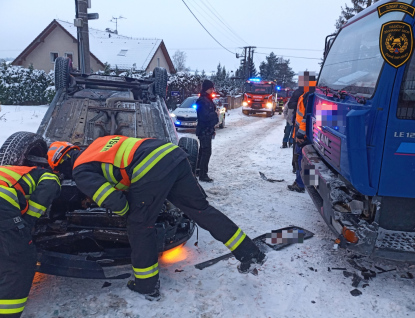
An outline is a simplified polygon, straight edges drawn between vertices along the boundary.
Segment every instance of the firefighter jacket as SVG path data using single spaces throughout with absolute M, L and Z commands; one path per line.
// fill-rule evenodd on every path
M 212 99 L 212 96 L 206 93 L 207 92 L 202 92 L 199 98 L 196 102 L 197 108 L 197 118 L 198 120 L 196 130 L 196 135 L 199 137 L 208 136 L 212 136 L 215 132 L 215 125 L 219 122 L 218 115 L 216 111 L 216 106 Z
M 146 139 L 130 138 L 123 136 L 106 136 L 96 139 L 84 152 L 73 151 L 69 153 L 73 162 L 73 169 L 72 176 L 78 188 L 85 194 L 90 197 L 101 207 L 107 208 L 119 215 L 125 215 L 129 209 L 128 203 L 123 191 L 128 191 L 130 184 L 139 182 L 141 184 L 160 180 L 164 177 L 182 161 L 188 155 L 176 145 L 157 139 Z
M 33 225 L 38 218 L 45 213 L 48 207 L 54 199 L 58 197 L 60 193 L 60 181 L 58 176 L 45 169 L 36 167 L 8 166 L 0 166 L 0 197 L 8 202 L 12 205 L 20 210 L 22 214 L 25 214 L 25 219 Z M 7 216 L 2 216 L 0 210 L 0 219 L 6 220 Z
M 301 95 L 298 101 L 296 116 L 295 123 L 295 129 L 293 134 L 293 138 L 304 139 L 305 139 L 306 135 L 306 116 L 305 118 L 307 102 L 309 94 L 310 93 L 303 93 L 305 94 Z

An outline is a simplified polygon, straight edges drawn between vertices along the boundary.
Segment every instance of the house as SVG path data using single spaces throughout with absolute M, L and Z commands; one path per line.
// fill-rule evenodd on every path
M 90 56 L 91 71 L 94 72 L 105 69 L 105 63 L 109 63 L 112 69 L 118 68 L 120 70 L 133 70 L 149 72 L 158 66 L 164 67 L 170 73 L 174 73 L 174 67 L 163 40 L 157 39 L 153 39 L 133 38 L 91 28 L 89 28 Z M 28 68 L 31 64 L 36 69 L 43 70 L 47 72 L 54 69 L 54 61 L 59 56 L 70 57 L 73 62 L 73 67 L 78 69 L 77 34 L 77 28 L 71 23 L 54 19 L 11 64 L 21 66 Z

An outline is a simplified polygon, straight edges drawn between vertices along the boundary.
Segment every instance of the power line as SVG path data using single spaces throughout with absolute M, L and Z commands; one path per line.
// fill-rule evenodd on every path
M 291 48 L 283 48 L 267 47 L 259 47 L 257 48 L 270 49 L 276 49 L 287 50 L 291 50 L 308 51 L 316 51 L 321 52 L 324 50 L 318 49 L 307 49 Z
M 231 53 L 232 54 L 236 54 L 225 47 L 217 40 L 216 39 L 204 26 L 195 15 L 189 7 L 184 0 L 182 0 L 182 1 L 191 13 L 199 23 L 210 36 L 222 47 L 227 51 Z
M 284 57 L 297 58 L 306 59 L 321 60 L 321 58 L 316 58 L 306 57 L 294 56 L 284 55 L 280 55 L 278 56 Z M 269 55 L 269 53 L 257 52 L 255 53 L 260 54 Z
M 212 28 L 216 30 L 219 34 L 225 37 L 229 41 L 233 42 L 235 46 L 237 46 L 241 45 L 241 42 L 234 37 L 234 35 L 228 33 L 226 29 L 219 23 L 214 19 L 215 17 L 212 19 L 212 15 L 198 3 L 198 0 L 188 0 L 187 2 L 190 8 L 192 8 L 194 11 L 198 16 L 200 20 L 209 23 L 210 25 L 209 29 L 212 30 Z
M 205 3 L 203 0 L 201 0 L 201 3 L 221 22 L 229 31 L 243 42 L 248 45 L 249 45 L 246 41 L 237 34 L 224 20 L 220 15 L 214 8 L 211 4 L 211 7 L 206 4 Z M 205 1 L 210 4 L 208 0 Z M 213 7 L 213 11 L 212 9 Z

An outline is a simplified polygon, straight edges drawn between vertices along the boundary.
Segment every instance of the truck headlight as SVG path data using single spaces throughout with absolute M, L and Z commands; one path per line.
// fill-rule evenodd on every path
M 177 116 L 173 113 L 170 113 L 170 117 L 174 118 L 175 117 Z
M 272 103 L 268 102 L 266 105 L 267 108 L 272 108 Z
M 248 104 L 245 100 L 242 104 L 244 106 L 248 106 Z

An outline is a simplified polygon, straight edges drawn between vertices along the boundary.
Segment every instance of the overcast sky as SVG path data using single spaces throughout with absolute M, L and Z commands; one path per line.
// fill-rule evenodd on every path
M 92 0 L 92 6 L 88 13 L 99 13 L 100 19 L 90 21 L 89 26 L 96 29 L 115 28 L 115 24 L 110 22 L 111 18 L 122 16 L 126 18 L 119 20 L 118 33 L 126 36 L 163 39 L 171 56 L 178 50 L 186 51 L 188 66 L 193 70 L 204 70 L 209 74 L 214 70 L 219 62 L 229 70 L 235 70 L 239 65 L 239 61 L 232 52 L 242 53 L 241 47 L 249 45 L 258 47 L 254 59 L 258 70 L 259 65 L 271 51 L 278 55 L 290 59 L 292 69 L 296 72 L 307 70 L 319 71 L 318 63 L 323 51 L 325 37 L 335 30 L 334 24 L 340 13 L 342 4 L 350 4 L 350 0 L 184 0 L 210 33 L 231 52 L 225 50 L 209 36 L 192 15 L 181 0 Z M 74 0 L 0 0 L 0 10 L 3 14 L 0 21 L 0 57 L 15 57 L 55 18 L 72 22 L 75 14 Z

